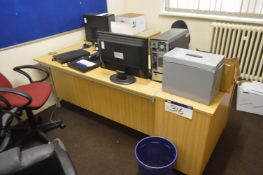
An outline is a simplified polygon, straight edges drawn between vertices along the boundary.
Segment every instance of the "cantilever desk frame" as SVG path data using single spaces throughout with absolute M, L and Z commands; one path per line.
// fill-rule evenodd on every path
M 69 102 L 98 114 L 104 117 L 149 135 L 157 135 L 165 137 L 172 141 L 176 144 L 179 151 L 179 155 L 176 164 L 176 169 L 190 175 L 201 175 L 216 145 L 221 134 L 227 123 L 229 110 L 232 99 L 232 91 L 229 93 L 220 92 L 216 97 L 210 106 L 205 105 L 167 93 L 162 92 L 160 83 L 149 80 L 138 78 L 136 84 L 126 85 L 118 85 L 111 82 L 108 78 L 115 72 L 105 69 L 97 68 L 86 73 L 80 73 L 66 66 L 52 61 L 52 55 L 45 55 L 35 59 L 39 63 L 50 68 L 54 86 L 58 98 Z M 193 117 L 191 120 L 166 111 L 165 112 L 164 105 L 166 99 L 172 100 L 193 107 Z M 82 43 L 57 51 L 59 53 L 81 48 Z M 92 48 L 87 49 L 92 52 Z

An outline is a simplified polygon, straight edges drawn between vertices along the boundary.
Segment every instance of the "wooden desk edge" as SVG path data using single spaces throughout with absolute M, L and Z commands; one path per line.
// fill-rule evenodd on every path
M 157 98 L 165 100 L 166 99 L 172 100 L 186 105 L 191 106 L 196 110 L 198 111 L 212 116 L 213 115 L 223 99 L 225 94 L 224 92 L 219 92 L 219 93 L 214 100 L 211 105 L 205 105 L 188 99 L 164 92 L 160 89 L 162 88 L 156 90 L 152 95 L 146 94 L 136 90 L 132 90 L 125 88 L 117 86 L 119 85 L 109 83 L 89 76 L 87 76 L 78 72 L 74 70 L 71 70 L 63 69 L 63 67 L 52 65 L 45 62 L 40 61 L 37 59 L 33 59 L 36 61 L 45 66 L 59 70 L 68 73 L 72 75 L 92 81 L 106 86 L 117 89 L 121 91 L 129 93 L 146 98 L 154 102 Z
M 98 83 L 112 88 L 117 89 L 121 91 L 133 94 L 150 100 L 151 100 L 153 103 L 155 99 L 155 95 L 158 91 L 159 93 L 159 89 L 152 93 L 152 95 L 146 94 L 142 92 L 134 90 L 129 89 L 116 84 L 111 83 L 97 79 L 90 76 L 85 75 L 74 70 L 62 69 L 64 68 L 59 66 L 48 64 L 50 63 L 43 62 L 37 59 L 33 59 L 38 62 L 42 65 L 47 66 L 47 67 L 59 70 L 72 75 L 75 76 L 82 78 Z

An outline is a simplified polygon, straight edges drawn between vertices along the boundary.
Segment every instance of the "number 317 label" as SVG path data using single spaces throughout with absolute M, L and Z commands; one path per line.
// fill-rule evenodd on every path
M 171 112 L 183 117 L 190 119 L 192 119 L 193 111 L 193 107 L 178 103 L 178 102 L 173 101 L 169 100 L 165 100 L 165 111 Z

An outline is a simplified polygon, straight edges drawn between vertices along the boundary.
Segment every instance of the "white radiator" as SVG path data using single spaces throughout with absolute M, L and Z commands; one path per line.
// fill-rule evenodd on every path
M 255 26 L 234 24 L 222 23 L 213 23 L 213 37 L 212 41 L 211 52 L 218 54 L 222 54 L 226 56 L 226 58 L 238 58 L 240 63 L 241 77 L 242 79 L 263 82 L 263 26 Z

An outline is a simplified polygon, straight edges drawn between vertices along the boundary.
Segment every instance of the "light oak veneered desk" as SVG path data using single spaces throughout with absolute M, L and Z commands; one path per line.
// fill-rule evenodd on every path
M 113 83 L 109 80 L 110 75 L 116 72 L 101 68 L 97 68 L 86 73 L 81 73 L 59 63 L 52 61 L 52 55 L 47 55 L 34 59 L 39 63 L 50 68 L 51 73 L 56 93 L 59 98 L 69 102 L 107 118 L 139 131 L 149 135 L 157 135 L 165 137 L 175 143 L 178 149 L 179 153 L 175 168 L 188 175 L 201 175 L 227 122 L 229 110 L 232 99 L 232 91 L 229 93 L 220 92 L 210 106 L 204 105 L 187 99 L 163 92 L 161 89 L 161 83 L 139 78 L 136 78 L 136 83 L 129 85 L 120 85 Z M 164 109 L 164 104 L 166 99 L 172 100 L 193 107 L 193 116 L 191 120 L 166 111 Z M 81 43 L 55 52 L 60 53 L 81 48 L 83 43 Z M 87 50 L 92 51 L 93 47 Z

